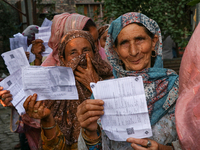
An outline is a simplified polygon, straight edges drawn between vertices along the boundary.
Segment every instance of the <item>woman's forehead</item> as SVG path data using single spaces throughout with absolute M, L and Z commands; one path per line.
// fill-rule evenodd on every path
M 69 49 L 74 48 L 76 48 L 74 49 L 79 48 L 88 47 L 92 47 L 90 43 L 87 39 L 82 37 L 77 37 L 79 38 L 75 38 L 69 41 L 66 45 L 66 49 L 71 48 Z
M 146 33 L 144 27 L 140 26 L 136 24 L 130 24 L 126 26 L 120 31 L 120 32 L 118 36 L 118 40 L 119 39 L 122 37 L 134 37 L 146 35 L 148 34 Z

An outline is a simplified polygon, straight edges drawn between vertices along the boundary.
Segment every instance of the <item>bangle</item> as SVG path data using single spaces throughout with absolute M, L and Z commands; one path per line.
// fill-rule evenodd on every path
M 44 129 L 46 130 L 53 129 L 57 124 L 56 122 L 53 126 L 49 127 L 45 127 L 41 126 L 43 130 Z
M 88 143 L 90 142 L 85 141 L 86 145 L 90 145 L 90 146 L 98 144 L 101 140 L 101 137 L 97 142 L 93 143 Z
M 101 131 L 99 126 L 98 125 L 97 133 L 99 133 L 100 131 L 100 133 L 96 139 L 92 139 L 87 136 L 83 129 L 82 130 L 82 136 L 84 140 L 85 140 L 88 145 L 94 145 L 98 143 L 99 143 L 99 142 L 101 139 Z
M 172 147 L 172 150 L 176 150 L 175 149 L 172 143 L 168 143 L 165 145 L 170 146 Z

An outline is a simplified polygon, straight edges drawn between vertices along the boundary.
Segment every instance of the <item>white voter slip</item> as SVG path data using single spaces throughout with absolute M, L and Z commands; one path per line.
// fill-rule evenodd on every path
M 142 77 L 138 76 L 139 77 L 127 77 L 121 78 L 102 81 L 95 83 L 91 83 L 90 85 L 94 95 L 95 99 L 102 99 L 104 102 L 104 114 L 101 118 L 102 127 L 109 139 L 116 141 L 126 141 L 128 137 L 141 138 L 146 138 L 152 136 L 152 131 L 148 112 L 146 99 L 144 89 Z

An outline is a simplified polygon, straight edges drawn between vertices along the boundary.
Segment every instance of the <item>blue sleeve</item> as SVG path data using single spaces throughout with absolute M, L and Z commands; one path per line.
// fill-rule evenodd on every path
M 92 94 L 90 98 L 91 99 L 95 99 L 93 93 Z

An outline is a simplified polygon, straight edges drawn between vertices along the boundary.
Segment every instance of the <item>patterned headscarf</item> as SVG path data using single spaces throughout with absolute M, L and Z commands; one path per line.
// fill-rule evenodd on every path
M 89 99 L 92 93 L 84 85 L 80 83 L 76 80 L 76 85 L 78 92 L 79 96 L 79 100 L 59 100 L 51 101 L 53 100 L 47 101 L 45 102 L 47 107 L 50 108 L 52 113 L 60 128 L 66 139 L 67 146 L 68 145 L 72 145 L 72 144 L 77 142 L 80 131 L 80 127 L 81 128 L 76 115 L 78 105 L 80 105 L 84 100 Z M 93 66 L 100 78 L 108 78 L 112 76 L 111 67 L 105 61 L 104 62 L 96 49 L 94 41 L 92 36 L 89 32 L 81 30 L 72 30 L 68 32 L 67 32 L 60 41 L 58 48 L 58 54 L 59 56 L 63 56 L 65 48 L 67 44 L 67 43 L 76 38 L 84 38 L 89 41 L 92 47 L 94 54 L 94 58 L 90 58 Z M 78 67 L 76 66 L 80 66 L 85 69 L 87 68 L 87 63 L 86 59 L 85 54 L 79 55 L 81 56 L 76 57 L 66 64 L 67 67 L 71 67 L 74 72 L 76 68 Z M 61 60 L 60 59 L 60 64 L 61 66 L 65 66 Z
M 65 48 L 68 42 L 69 42 L 73 39 L 78 38 L 84 38 L 89 41 L 91 45 L 94 52 L 96 52 L 96 47 L 95 47 L 93 38 L 89 32 L 78 30 L 71 30 L 71 31 L 64 35 L 60 43 L 58 51 L 59 51 L 58 55 L 61 56 L 62 56 L 65 50 Z
M 81 30 L 82 30 L 87 22 L 90 18 L 87 17 L 79 14 L 73 13 L 74 14 L 65 13 L 61 13 L 63 14 L 56 15 L 54 16 L 53 21 L 51 28 L 51 36 L 48 43 L 49 47 L 51 47 L 53 50 L 53 52 L 49 54 L 49 55 L 42 64 L 42 66 L 59 66 L 58 49 L 58 45 L 63 35 L 67 32 L 74 29 Z
M 101 27 L 98 29 L 99 37 L 98 36 L 99 40 L 103 34 L 107 31 L 108 31 L 110 24 L 105 24 L 105 25 Z
M 200 36 L 200 23 L 196 28 L 184 52 L 184 54 L 182 58 L 180 69 L 180 80 L 179 97 L 176 104 L 176 111 L 175 115 L 176 121 L 176 127 L 179 138 L 179 141 L 182 146 L 183 150 L 199 150 L 200 132 L 200 79 L 200 46 L 200 42 L 199 44 Z
M 27 36 L 27 42 L 29 46 L 34 39 L 35 41 L 35 34 L 39 32 L 38 31 L 39 26 L 35 25 L 31 25 L 27 27 L 22 33 L 22 35 Z
M 143 79 L 147 103 L 150 116 L 150 120 L 152 125 L 153 125 L 166 114 L 171 107 L 176 101 L 178 97 L 178 75 L 172 70 L 163 68 L 162 53 L 162 42 L 161 33 L 160 29 L 158 25 L 155 21 L 140 13 L 132 12 L 123 15 L 119 17 L 111 23 L 111 26 L 109 27 L 105 49 L 108 60 L 113 68 L 113 73 L 116 78 L 120 77 L 131 76 L 137 76 L 142 75 Z M 151 68 L 144 69 L 140 71 L 128 71 L 124 69 L 119 60 L 120 60 L 116 52 L 113 48 L 113 44 L 121 30 L 126 26 L 135 22 L 140 23 L 144 25 L 150 32 L 157 35 L 159 39 L 156 45 L 155 50 L 157 54 L 154 66 Z

